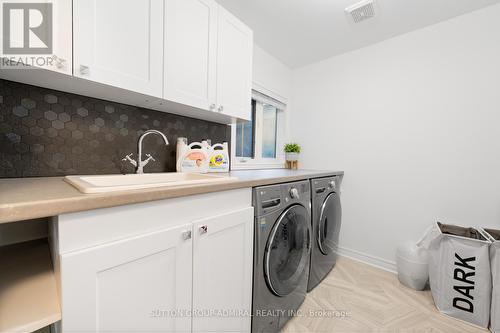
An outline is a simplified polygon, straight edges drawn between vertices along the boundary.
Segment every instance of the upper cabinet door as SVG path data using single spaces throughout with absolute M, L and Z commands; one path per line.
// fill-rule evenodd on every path
M 162 97 L 163 87 L 163 0 L 73 0 L 74 42 L 74 75 L 78 77 L 156 97 Z
M 0 52 L 3 57 L 18 59 L 29 59 L 23 63 L 28 65 L 72 76 L 72 0 L 32 0 L 28 1 L 18 0 L 10 0 L 1 2 L 0 17 L 4 18 L 8 17 L 10 22 L 9 26 L 0 24 Z M 27 34 L 23 29 L 25 15 L 28 16 L 29 25 L 38 25 L 36 34 L 30 30 Z M 10 41 L 9 46 L 13 49 L 3 50 L 4 39 L 8 37 Z M 42 49 L 39 53 L 31 49 Z M 4 32 L 4 28 L 9 29 Z
M 252 65 L 253 47 L 253 32 L 244 24 L 222 7 L 219 7 L 218 42 L 217 73 L 217 97 L 218 111 L 242 119 L 251 120 L 251 114 Z
M 206 219 L 194 223 L 193 230 L 194 235 L 193 258 L 193 311 L 220 310 L 233 310 L 243 314 L 239 316 L 220 316 L 215 313 L 211 316 L 194 316 L 192 324 L 193 332 L 250 332 L 250 317 L 244 314 L 251 314 L 252 290 L 253 242 L 253 215 L 254 211 L 251 207 L 236 212 Z
M 207 110 L 215 109 L 216 95 L 217 20 L 218 5 L 212 0 L 165 0 L 165 49 L 164 98 L 168 100 Z
M 50 70 L 69 75 L 72 75 L 73 64 L 72 53 L 73 46 L 72 43 L 72 0 L 53 0 L 54 11 L 53 38 L 54 43 L 53 60 Z
M 188 312 L 191 308 L 192 274 L 192 255 L 191 224 L 174 228 L 66 254 L 61 256 L 61 287 L 63 320 L 62 332 L 191 332 L 191 319 Z M 174 315 L 177 310 L 183 311 L 184 315 Z

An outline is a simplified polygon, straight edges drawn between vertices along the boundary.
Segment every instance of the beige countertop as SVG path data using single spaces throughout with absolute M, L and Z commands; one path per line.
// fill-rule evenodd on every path
M 249 187 L 260 186 L 334 175 L 342 175 L 344 172 L 307 170 L 297 170 L 278 169 L 274 170 L 260 170 L 234 171 L 226 175 L 238 178 L 236 180 L 215 184 L 208 184 L 172 187 L 163 187 L 98 194 L 83 194 L 63 180 L 63 177 L 0 179 L 0 223 L 6 223 L 44 217 L 56 216 L 62 214 L 117 206 L 192 195 Z

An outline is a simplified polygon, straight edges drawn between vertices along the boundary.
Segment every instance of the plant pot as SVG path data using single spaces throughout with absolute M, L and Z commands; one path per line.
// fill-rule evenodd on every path
M 286 153 L 286 160 L 289 161 L 297 161 L 299 157 L 299 153 L 294 152 L 292 153 Z

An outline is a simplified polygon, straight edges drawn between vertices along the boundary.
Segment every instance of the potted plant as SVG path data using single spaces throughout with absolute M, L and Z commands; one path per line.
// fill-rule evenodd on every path
M 284 151 L 286 154 L 286 160 L 289 161 L 297 161 L 301 150 L 301 148 L 298 144 L 294 143 L 289 143 L 284 145 Z

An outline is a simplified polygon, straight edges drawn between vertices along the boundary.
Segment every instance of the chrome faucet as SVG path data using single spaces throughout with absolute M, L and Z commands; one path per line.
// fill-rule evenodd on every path
M 169 145 L 168 139 L 166 137 L 162 132 L 155 130 L 148 130 L 141 135 L 138 141 L 138 152 L 137 161 L 132 158 L 133 154 L 129 154 L 122 159 L 122 161 L 129 161 L 136 169 L 136 174 L 140 174 L 144 173 L 144 167 L 151 161 L 157 161 L 150 154 L 146 154 L 147 159 L 143 160 L 142 157 L 142 143 L 145 137 L 149 135 L 149 134 L 153 134 L 160 135 L 163 139 L 166 145 Z

